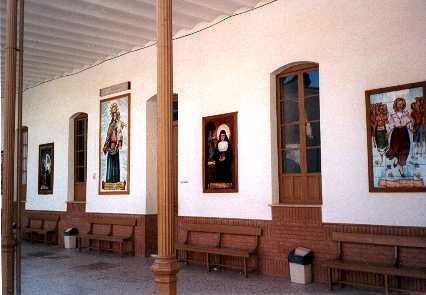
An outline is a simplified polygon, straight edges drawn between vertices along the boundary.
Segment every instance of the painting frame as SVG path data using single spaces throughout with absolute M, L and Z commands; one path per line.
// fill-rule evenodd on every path
M 127 92 L 116 96 L 100 99 L 99 126 L 99 163 L 98 188 L 98 195 L 130 195 L 130 172 L 131 150 L 131 93 Z M 101 164 L 104 144 L 102 141 L 102 128 L 103 124 L 102 117 L 102 108 L 103 104 L 110 103 L 115 100 L 125 99 L 123 98 L 127 98 L 127 120 L 126 124 L 127 134 L 127 167 L 125 170 L 126 172 L 125 189 L 121 190 L 106 190 L 102 188 L 103 183 L 102 180 L 102 168 Z
M 422 88 L 422 96 L 414 98 L 416 102 L 419 97 L 423 104 L 423 127 L 426 122 L 426 81 L 418 82 L 405 84 L 368 90 L 365 91 L 366 120 L 367 136 L 368 169 L 368 174 L 369 192 L 387 193 L 392 192 L 426 192 L 426 184 L 423 179 L 423 187 L 417 186 L 414 182 L 414 175 L 412 180 L 408 178 L 404 179 L 405 175 L 401 174 L 401 167 L 399 174 L 402 180 L 406 180 L 405 183 L 410 183 L 413 185 L 411 186 L 388 185 L 386 181 L 390 181 L 389 178 L 384 177 L 385 186 L 380 186 L 375 184 L 375 177 L 374 170 L 375 166 L 373 152 L 373 142 L 377 139 L 373 139 L 372 116 L 373 109 L 375 105 L 371 101 L 373 95 L 387 95 L 391 96 L 391 93 L 405 90 L 409 91 L 413 89 Z M 393 169 L 400 167 L 398 159 L 395 166 L 395 159 L 392 165 L 384 165 L 382 169 L 389 169 L 389 166 Z M 409 100 L 404 97 L 405 110 L 410 110 L 411 105 L 405 101 Z M 387 135 L 386 140 L 389 146 L 392 135 Z M 412 136 L 409 137 L 410 142 L 409 149 L 413 148 Z M 383 152 L 385 161 L 388 157 L 388 151 Z M 406 160 L 409 164 L 409 159 L 411 156 L 411 150 L 410 150 Z M 425 153 L 426 146 L 423 141 L 423 153 Z M 375 142 L 374 146 L 377 150 L 377 142 Z M 426 137 L 426 131 L 425 131 L 422 137 Z M 392 109 L 386 112 L 388 113 L 392 113 Z M 402 169 L 403 172 L 407 163 Z M 392 103 L 396 103 L 396 98 Z M 389 118 L 387 114 L 385 118 Z M 421 153 L 419 157 L 423 157 Z M 387 130 L 385 126 L 385 131 Z
M 49 195 L 53 194 L 54 182 L 54 143 L 48 143 L 44 144 L 40 144 L 39 147 L 38 171 L 38 194 L 41 195 Z M 44 151 L 47 150 L 49 155 L 50 160 L 49 158 L 50 163 L 49 164 L 51 172 L 48 174 L 46 173 L 45 177 L 44 182 L 47 182 L 47 177 L 51 178 L 50 179 L 50 184 L 51 185 L 46 188 L 42 188 L 43 176 L 43 159 Z
M 231 112 L 217 115 L 203 117 L 202 121 L 202 179 L 203 193 L 236 193 L 239 191 L 238 176 L 238 112 Z M 208 175 L 207 166 L 208 168 L 207 157 L 207 138 L 206 127 L 209 122 L 220 121 L 224 121 L 228 120 L 233 123 L 232 124 L 230 132 L 231 134 L 230 141 L 232 148 L 233 153 L 232 162 L 232 187 L 228 188 L 210 188 L 207 179 Z

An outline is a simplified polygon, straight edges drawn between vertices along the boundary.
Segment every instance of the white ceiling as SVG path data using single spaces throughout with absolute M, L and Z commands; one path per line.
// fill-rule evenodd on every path
M 107 58 L 138 47 L 142 47 L 156 38 L 155 24 L 156 12 L 156 0 L 25 0 L 24 53 L 24 89 L 62 75 L 76 71 L 97 63 Z M 259 4 L 260 0 L 173 0 L 173 30 L 175 34 L 182 30 L 189 30 L 202 23 L 208 24 L 219 17 L 228 16 L 243 8 L 252 8 Z M 0 0 L 2 53 L 1 60 L 3 85 L 5 23 L 6 0 Z

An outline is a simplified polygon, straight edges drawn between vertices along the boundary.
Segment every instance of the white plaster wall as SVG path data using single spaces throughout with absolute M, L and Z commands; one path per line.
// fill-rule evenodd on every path
M 156 88 L 155 59 L 151 58 L 155 55 L 155 48 L 145 49 L 145 55 L 130 54 L 77 75 L 51 82 L 29 90 L 25 92 L 24 115 L 24 124 L 29 127 L 28 189 L 26 209 L 35 210 L 54 210 L 65 211 L 68 192 L 68 161 L 69 118 L 77 112 L 88 112 L 87 188 L 86 212 L 129 213 L 144 214 L 146 205 L 145 193 L 146 187 L 146 172 L 144 168 L 146 159 L 145 150 L 145 100 L 155 94 Z M 131 136 L 130 195 L 98 195 L 99 151 L 99 89 L 108 86 L 125 81 L 132 81 L 131 98 Z M 55 142 L 55 160 L 54 195 L 37 195 L 38 145 L 48 142 Z M 140 72 L 136 69 L 145 69 Z
M 396 194 L 373 194 L 368 192 L 366 133 L 364 90 L 425 80 L 426 40 L 424 33 L 426 28 L 426 4 L 425 0 L 349 1 L 328 0 L 315 1 L 280 0 L 270 5 L 225 21 L 218 25 L 174 42 L 174 90 L 179 96 L 179 215 L 192 216 L 271 219 L 271 209 L 267 206 L 277 198 L 276 157 L 273 151 L 276 144 L 274 103 L 271 94 L 271 73 L 282 66 L 297 61 L 312 61 L 320 64 L 323 199 L 323 222 L 338 222 L 392 225 L 425 226 L 426 193 Z M 61 149 L 66 150 L 66 127 L 70 115 L 84 108 L 89 114 L 89 150 L 88 211 L 103 212 L 145 212 L 146 166 L 145 101 L 155 93 L 155 49 L 151 48 L 115 60 L 76 76 L 55 81 L 26 92 L 25 123 L 30 129 L 30 167 L 36 167 L 38 144 L 55 140 L 56 171 L 54 199 L 36 195 L 36 169 L 29 168 L 29 208 L 64 209 L 66 194 L 58 167 L 61 157 L 58 153 Z M 131 195 L 127 197 L 97 196 L 99 100 L 98 95 L 99 88 L 127 80 L 132 80 L 132 138 Z M 202 194 L 201 151 L 201 117 L 238 110 L 239 192 L 230 194 Z M 35 133 L 33 129 L 51 131 Z M 61 164 L 66 165 L 64 155 Z M 95 172 L 96 180 L 90 178 Z

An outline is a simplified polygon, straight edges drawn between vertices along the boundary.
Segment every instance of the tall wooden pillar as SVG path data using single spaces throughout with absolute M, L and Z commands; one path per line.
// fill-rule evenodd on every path
M 16 211 L 15 215 L 16 229 L 15 262 L 15 277 L 16 295 L 21 295 L 21 257 L 22 253 L 21 240 L 21 234 L 22 218 L 21 214 L 22 208 L 22 135 L 22 111 L 23 89 L 23 56 L 24 50 L 23 46 L 24 36 L 24 0 L 19 0 L 19 41 L 18 76 L 17 91 L 18 95 L 17 100 L 17 138 L 16 142 L 17 146 L 17 168 L 16 190 Z
M 17 0 L 7 0 L 6 9 L 6 32 L 5 55 L 5 75 L 4 106 L 4 165 L 3 178 L 4 186 L 2 208 L 2 239 L 1 243 L 2 247 L 2 294 L 14 294 L 13 267 L 14 263 L 13 259 L 14 239 L 12 230 L 13 214 L 14 182 L 14 152 L 15 130 L 15 112 L 16 90 L 16 71 L 17 15 Z
M 176 274 L 179 269 L 175 254 L 175 247 L 174 243 L 175 233 L 175 219 L 173 191 L 173 178 L 172 163 L 173 159 L 172 148 L 172 105 L 173 83 L 172 50 L 172 0 L 157 0 L 157 97 L 158 101 L 157 160 L 158 206 L 158 255 L 151 269 L 155 276 L 155 280 L 160 290 L 160 295 L 171 294 L 176 294 Z

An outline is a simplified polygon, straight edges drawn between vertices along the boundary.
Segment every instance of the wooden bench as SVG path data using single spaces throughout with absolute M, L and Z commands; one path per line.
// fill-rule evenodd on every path
M 247 264 L 249 257 L 254 257 L 257 259 L 257 253 L 259 242 L 259 238 L 261 235 L 261 228 L 256 227 L 244 226 L 216 225 L 191 224 L 184 226 L 185 234 L 185 241 L 176 243 L 177 258 L 179 258 L 179 250 L 186 254 L 180 261 L 184 261 L 187 263 L 193 259 L 188 258 L 191 252 L 204 254 L 204 261 L 208 271 L 214 266 L 240 269 L 246 278 L 247 276 L 248 267 Z M 247 239 L 246 247 L 233 247 L 229 245 L 224 245 L 224 236 L 230 236 Z M 210 243 L 193 242 L 192 237 L 193 233 L 210 235 Z M 235 257 L 242 260 L 242 265 L 237 266 L 229 264 L 224 264 L 222 261 L 222 256 Z M 213 254 L 219 256 L 219 263 L 211 263 L 210 259 Z M 256 269 L 258 266 L 258 260 L 256 262 Z M 252 243 L 249 243 L 250 238 Z M 252 244 L 252 246 L 247 245 Z
M 384 279 L 384 285 L 385 293 L 388 294 L 390 289 L 400 291 L 405 291 L 398 288 L 389 288 L 389 277 L 405 277 L 419 279 L 426 279 L 426 268 L 421 268 L 402 266 L 400 262 L 400 248 L 409 248 L 426 249 L 426 237 L 412 237 L 385 235 L 380 235 L 352 233 L 332 232 L 332 240 L 337 242 L 337 249 L 338 255 L 337 259 L 328 262 L 324 265 L 328 268 L 328 279 L 330 291 L 333 285 L 333 270 L 337 270 L 339 277 L 337 283 L 342 284 L 355 285 L 365 287 L 378 287 L 361 283 L 345 281 L 342 277 L 342 271 L 350 271 L 371 273 L 383 275 Z M 367 245 L 384 246 L 393 247 L 393 259 L 387 263 L 376 263 L 365 261 L 355 261 L 345 260 L 343 256 L 343 243 L 362 244 Z
M 79 234 L 77 237 L 77 245 L 80 252 L 83 247 L 83 241 L 87 241 L 87 249 L 95 249 L 99 251 L 113 251 L 113 244 L 117 242 L 120 255 L 122 256 L 125 252 L 124 247 L 126 243 L 130 245 L 130 249 L 126 253 L 135 256 L 135 233 L 136 219 L 108 218 L 98 218 L 89 218 L 90 230 L 85 234 Z M 108 242 L 108 247 L 103 246 Z
M 24 237 L 30 240 L 31 242 L 40 241 L 44 242 L 46 244 L 50 243 L 53 244 L 58 244 L 58 228 L 60 216 L 58 215 L 48 215 L 29 213 L 27 216 L 27 223 L 22 230 Z M 52 237 L 49 242 L 49 236 Z

